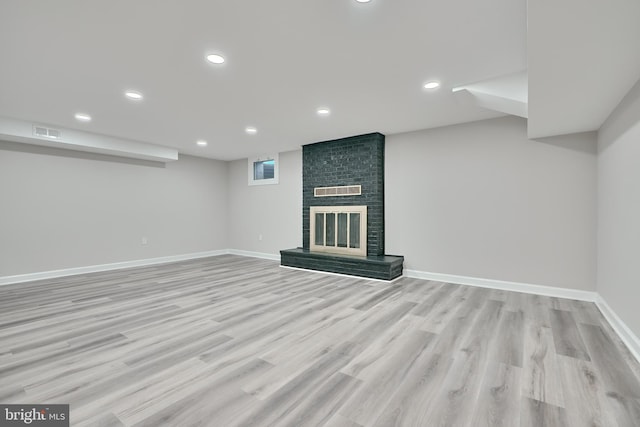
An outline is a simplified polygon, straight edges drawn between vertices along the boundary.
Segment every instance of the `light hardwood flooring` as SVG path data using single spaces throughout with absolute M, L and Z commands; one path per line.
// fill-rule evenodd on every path
M 563 426 L 640 426 L 640 368 L 592 303 L 405 278 L 389 283 L 280 268 L 277 262 L 226 255 L 171 264 L 83 275 L 0 287 L 0 403 L 70 403 L 72 426 L 312 426 L 342 427 L 375 426 Z

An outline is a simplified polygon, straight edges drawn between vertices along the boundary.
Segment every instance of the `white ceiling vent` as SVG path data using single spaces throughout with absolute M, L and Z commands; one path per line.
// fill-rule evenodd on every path
M 8 118 L 0 116 L 0 140 L 63 149 L 93 153 L 159 162 L 166 162 L 178 160 L 178 151 L 175 149 L 138 141 L 127 140 L 98 134 L 65 128 L 54 128 L 48 125 Z
M 37 137 L 43 138 L 54 139 L 61 139 L 61 131 L 57 129 L 49 128 L 40 126 L 33 125 L 33 135 Z

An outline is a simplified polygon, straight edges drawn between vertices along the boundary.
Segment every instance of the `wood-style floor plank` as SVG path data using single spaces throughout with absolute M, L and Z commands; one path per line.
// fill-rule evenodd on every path
M 539 427 L 543 426 L 548 427 L 564 427 L 568 425 L 568 418 L 564 408 L 559 407 L 527 398 L 523 398 L 521 418 L 520 427 Z
M 391 283 L 282 268 L 276 262 L 230 255 L 174 263 L 52 279 L 0 287 L 0 403 L 69 403 L 73 426 L 225 426 L 368 427 L 413 426 L 564 426 L 640 427 L 640 368 L 593 303 L 406 278 Z
M 627 361 L 615 348 L 614 342 L 605 332 L 602 327 L 582 323 L 581 328 L 588 347 L 593 355 L 593 360 L 594 364 L 598 369 L 599 375 L 607 392 L 611 392 L 622 396 L 636 399 L 640 398 L 640 384 L 632 371 L 629 367 Z
M 550 316 L 554 341 L 557 354 L 563 355 L 589 361 L 591 360 L 571 311 L 551 309 Z
M 601 402 L 604 398 L 605 391 L 602 382 L 597 376 L 593 363 L 569 357 L 559 357 L 557 362 L 561 369 L 559 369 L 561 389 L 565 390 L 570 397 L 563 406 L 567 412 L 575 415 L 567 420 L 569 427 L 576 427 L 585 426 L 602 427 L 618 425 L 609 406 L 603 406 Z
M 538 321 L 529 319 L 525 331 L 524 356 L 522 375 L 522 396 L 561 407 L 565 405 L 563 389 L 560 381 L 562 368 L 558 366 L 560 357 L 556 353 L 551 328 Z
M 483 377 L 483 381 L 479 392 L 473 418 L 475 426 L 481 427 L 485 426 L 490 427 L 507 427 L 520 424 L 521 402 L 520 392 L 522 378 L 521 369 L 512 365 L 494 361 L 488 364 L 488 368 Z

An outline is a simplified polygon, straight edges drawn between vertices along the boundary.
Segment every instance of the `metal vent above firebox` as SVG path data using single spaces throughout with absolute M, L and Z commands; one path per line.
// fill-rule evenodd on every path
M 319 187 L 314 187 L 314 197 L 344 196 L 362 195 L 361 185 L 350 185 L 348 186 Z

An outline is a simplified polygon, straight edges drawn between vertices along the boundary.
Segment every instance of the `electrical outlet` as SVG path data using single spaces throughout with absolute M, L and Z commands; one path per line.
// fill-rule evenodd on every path
M 146 245 L 148 244 L 148 240 L 147 237 L 142 237 L 141 239 L 141 243 L 142 245 Z
M 258 239 L 260 241 L 264 240 L 263 239 L 263 235 L 261 234 L 259 234 Z

